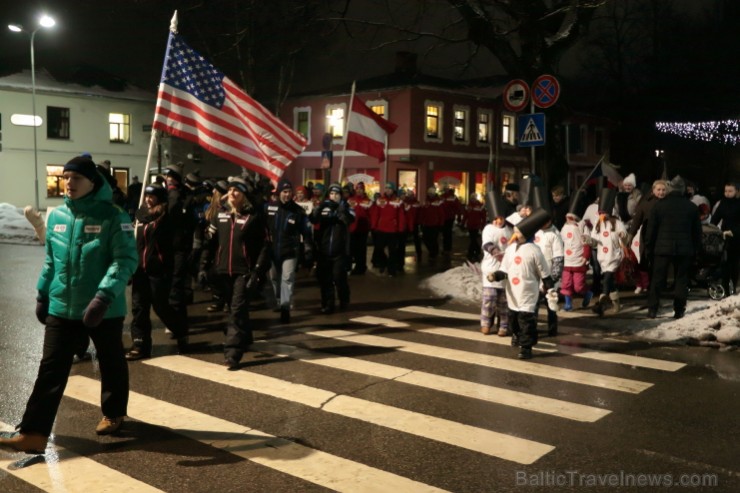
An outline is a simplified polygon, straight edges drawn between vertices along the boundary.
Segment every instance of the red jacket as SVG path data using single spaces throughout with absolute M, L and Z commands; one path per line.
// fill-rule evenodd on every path
M 465 210 L 463 217 L 463 224 L 467 229 L 474 230 L 481 230 L 486 224 L 486 211 L 484 206 L 476 200 L 471 200 Z
M 464 210 L 457 196 L 456 196 L 450 191 L 445 194 L 442 199 L 444 203 L 445 220 L 455 219 L 455 218 L 463 215 Z
M 360 232 L 370 232 L 370 216 L 369 211 L 371 204 L 370 200 L 368 199 L 366 195 L 355 194 L 347 199 L 348 204 L 352 207 L 355 213 L 355 221 L 350 224 L 349 229 L 349 233 Z
M 397 233 L 405 231 L 406 226 L 405 221 L 405 215 L 401 201 L 396 198 L 389 199 L 386 197 L 380 196 L 370 208 L 371 230 L 387 233 Z
M 436 197 L 432 200 L 427 200 L 419 209 L 417 217 L 418 223 L 423 227 L 442 227 L 444 224 L 445 218 L 442 200 Z
M 403 206 L 405 215 L 406 223 L 406 230 L 410 232 L 414 230 L 418 223 L 418 213 L 421 205 L 415 197 L 407 197 L 403 202 Z

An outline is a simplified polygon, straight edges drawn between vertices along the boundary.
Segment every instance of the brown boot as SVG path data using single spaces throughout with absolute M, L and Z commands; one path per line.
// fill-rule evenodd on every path
M 111 418 L 104 416 L 99 423 L 96 428 L 96 434 L 101 435 L 109 435 L 115 433 L 121 426 L 124 420 L 124 417 Z
M 0 448 L 4 448 L 29 454 L 44 454 L 47 445 L 48 437 L 41 434 L 35 433 L 9 432 L 2 432 L 0 435 Z
M 490 334 L 491 330 L 490 327 L 486 326 L 482 326 L 480 330 L 481 330 L 482 334 L 486 335 Z

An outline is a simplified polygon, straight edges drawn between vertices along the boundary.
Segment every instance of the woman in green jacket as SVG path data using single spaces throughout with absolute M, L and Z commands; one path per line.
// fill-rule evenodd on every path
M 70 161 L 64 166 L 65 204 L 53 210 L 48 219 L 45 247 L 46 257 L 37 286 L 38 290 L 36 313 L 38 320 L 46 326 L 42 358 L 36 382 L 17 432 L 0 435 L 0 446 L 28 453 L 44 453 L 70 372 L 74 353 L 83 338 L 90 337 L 95 345 L 101 373 L 101 406 L 104 417 L 95 429 L 98 434 L 111 434 L 119 429 L 127 412 L 128 394 L 128 370 L 122 340 L 123 321 L 127 311 L 125 289 L 138 263 L 138 259 L 132 225 L 126 212 L 112 204 L 112 192 L 90 158 L 79 156 Z

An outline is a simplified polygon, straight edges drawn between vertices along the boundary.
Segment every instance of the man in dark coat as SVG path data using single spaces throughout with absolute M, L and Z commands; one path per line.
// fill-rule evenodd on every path
M 738 275 L 740 271 L 740 198 L 737 197 L 738 188 L 736 184 L 732 182 L 728 182 L 724 188 L 724 196 L 719 202 L 711 218 L 711 224 L 718 225 L 721 221 L 721 228 L 726 242 L 726 248 L 727 256 L 726 263 L 722 273 L 722 281 L 725 292 L 729 295 L 730 292 L 729 287 L 730 279 L 733 283 L 736 293 L 738 290 Z
M 647 254 L 652 258 L 653 271 L 648 300 L 648 318 L 656 318 L 658 310 L 660 293 L 665 286 L 668 266 L 674 264 L 674 318 L 680 319 L 685 313 L 688 290 L 689 271 L 693 257 L 699 251 L 701 244 L 701 224 L 697 206 L 684 196 L 685 184 L 681 176 L 676 176 L 670 183 L 670 193 L 654 205 L 649 216 L 645 241 Z

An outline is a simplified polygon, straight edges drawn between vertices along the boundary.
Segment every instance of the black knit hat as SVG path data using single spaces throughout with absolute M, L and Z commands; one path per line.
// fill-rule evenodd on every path
M 545 209 L 535 209 L 532 213 L 517 224 L 516 227 L 524 238 L 529 239 L 535 235 L 537 231 L 541 229 L 551 218 L 550 214 Z
M 328 189 L 328 193 L 335 192 L 340 194 L 342 193 L 342 189 L 340 185 L 338 183 L 334 183 L 330 185 Z
M 166 176 L 170 176 L 174 178 L 179 182 L 182 183 L 183 166 L 179 164 L 169 165 L 164 169 L 163 174 Z
M 489 191 L 486 195 L 486 208 L 488 216 L 489 221 L 490 221 L 497 217 L 506 217 L 506 213 L 504 201 L 503 197 L 496 191 Z
M 91 181 L 98 187 L 102 184 L 101 176 L 98 172 L 95 163 L 88 157 L 77 156 L 66 163 L 63 169 L 63 172 L 72 171 L 84 176 Z
M 194 172 L 188 173 L 185 178 L 186 183 L 191 186 L 194 187 L 201 185 L 202 181 L 199 175 L 199 169 Z
M 216 190 L 223 195 L 223 194 L 227 194 L 229 185 L 227 181 L 225 180 L 219 180 L 214 184 L 214 189 Z
M 285 179 L 281 179 L 278 183 L 276 190 L 279 193 L 287 189 L 293 189 L 292 184 L 289 180 Z
M 144 191 L 145 195 L 152 195 L 157 197 L 159 203 L 163 203 L 167 201 L 168 197 L 167 191 L 161 184 L 157 183 L 153 183 L 146 186 Z
M 230 188 L 232 187 L 237 189 L 246 195 L 252 192 L 251 188 L 248 184 L 243 178 L 235 176 L 231 176 L 233 177 L 229 177 L 228 186 Z

